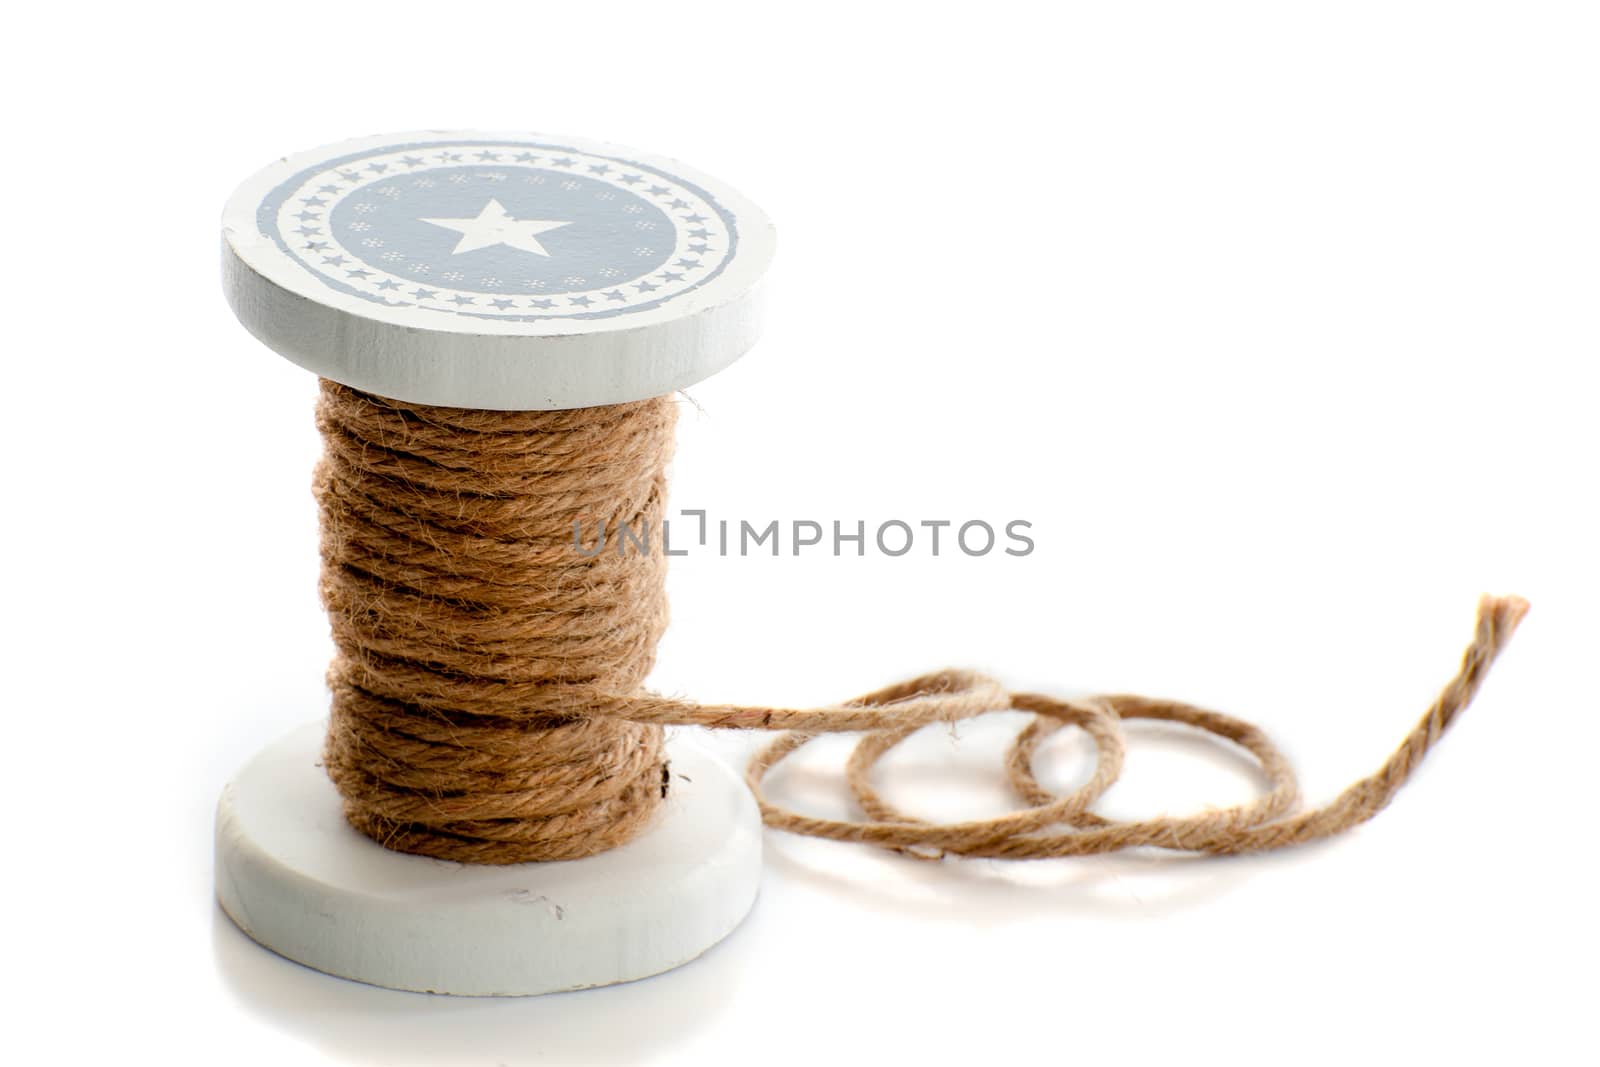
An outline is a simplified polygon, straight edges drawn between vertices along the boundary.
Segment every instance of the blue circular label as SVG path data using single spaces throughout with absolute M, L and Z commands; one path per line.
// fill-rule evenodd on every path
M 518 320 L 612 317 L 659 305 L 701 286 L 719 274 L 736 250 L 738 236 L 732 215 L 704 190 L 651 166 L 555 145 L 471 141 L 386 146 L 313 166 L 278 185 L 262 201 L 256 218 L 261 232 L 330 288 L 392 307 L 413 306 L 449 314 Z

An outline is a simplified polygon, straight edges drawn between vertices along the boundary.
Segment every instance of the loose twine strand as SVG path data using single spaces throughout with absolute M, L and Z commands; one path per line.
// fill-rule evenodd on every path
M 1124 694 L 1069 700 L 1009 691 L 985 675 L 955 669 L 924 675 L 838 705 L 807 709 L 698 704 L 642 690 L 667 619 L 664 558 L 658 551 L 578 551 L 574 528 L 660 529 L 676 408 L 670 398 L 570 411 L 496 412 L 405 404 L 324 381 L 316 415 L 326 448 L 314 482 L 321 515 L 324 596 L 338 653 L 328 673 L 333 702 L 324 761 L 353 826 L 391 849 L 464 862 L 498 864 L 583 857 L 620 845 L 648 826 L 671 785 L 662 745 L 663 726 L 786 730 L 754 756 L 746 776 L 768 826 L 796 833 L 867 844 L 926 858 L 954 855 L 1011 859 L 1074 856 L 1140 847 L 1222 854 L 1277 849 L 1340 833 L 1380 812 L 1469 703 L 1529 607 L 1520 597 L 1484 597 L 1461 666 L 1391 757 L 1322 807 L 1301 811 L 1298 782 L 1286 758 L 1256 725 L 1187 704 Z M 1025 808 L 996 817 L 941 824 L 926 823 L 892 806 L 871 784 L 874 764 L 918 729 L 1004 710 L 1032 713 L 1004 759 L 1008 781 Z M 1141 719 L 1179 723 L 1220 737 L 1252 755 L 1270 785 L 1250 803 L 1189 816 L 1113 822 L 1090 810 L 1121 773 L 1126 747 L 1121 723 Z M 862 732 L 844 774 L 865 821 L 826 820 L 783 808 L 765 796 L 763 778 L 779 762 L 821 733 Z M 1041 787 L 1031 765 L 1041 742 L 1068 725 L 1085 731 L 1097 749 L 1096 767 L 1085 784 L 1063 796 Z

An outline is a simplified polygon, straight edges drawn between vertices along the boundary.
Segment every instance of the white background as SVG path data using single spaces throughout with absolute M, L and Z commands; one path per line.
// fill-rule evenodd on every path
M 0 290 L 5 296 L 6 808 L 8 1062 L 517 1064 L 1031 1062 L 1572 1062 L 1592 1053 L 1595 933 L 1591 795 L 1597 734 L 1596 280 L 1600 280 L 1599 26 L 1585 4 L 1385 3 L 1297 4 L 513 4 L 29 5 L 10 13 L 0 74 L 7 102 Z M 1524 593 L 1534 611 L 1479 700 L 1390 810 L 1346 839 L 1269 857 L 1191 862 L 1143 855 L 1027 865 L 917 862 L 771 834 L 761 900 L 742 929 L 697 964 L 632 986 L 522 1001 L 464 1001 L 378 991 L 315 975 L 253 947 L 218 914 L 210 894 L 210 807 L 230 772 L 269 740 L 322 712 L 326 629 L 315 598 L 312 378 L 259 347 L 231 318 L 217 286 L 217 213 L 234 184 L 276 155 L 357 134 L 433 126 L 582 134 L 678 155 L 761 202 L 781 232 L 767 338 L 742 363 L 692 390 L 676 466 L 675 503 L 735 519 L 1029 519 L 1039 546 L 1030 558 L 682 558 L 672 576 L 675 615 L 654 684 L 700 698 L 795 704 L 846 697 L 925 668 L 967 664 L 1048 691 L 1133 690 L 1202 702 L 1263 723 L 1295 759 L 1308 797 L 1324 800 L 1383 759 L 1454 667 L 1480 590 Z M 1256 785 L 1242 761 L 1203 740 L 1143 730 L 1104 811 L 1125 816 L 1238 801 Z M 884 771 L 889 794 L 930 815 L 1000 810 L 1000 723 L 935 734 Z M 832 811 L 835 747 L 786 778 L 790 800 Z M 1050 781 L 1078 781 L 1088 753 L 1066 740 L 1046 754 Z M 710 741 L 734 760 L 747 739 Z

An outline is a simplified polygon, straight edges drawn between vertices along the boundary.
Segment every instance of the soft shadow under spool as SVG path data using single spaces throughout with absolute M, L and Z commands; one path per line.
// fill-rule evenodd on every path
M 1292 768 L 1257 726 L 1187 704 L 1122 695 L 1070 701 L 1013 692 L 972 671 L 938 671 L 832 707 L 704 706 L 639 690 L 658 636 L 648 566 L 596 595 L 560 535 L 567 518 L 646 516 L 659 509 L 665 437 L 648 448 L 585 452 L 567 443 L 589 440 L 741 356 L 758 334 L 759 282 L 773 253 L 772 229 L 757 208 L 729 188 L 671 161 L 569 138 L 432 133 L 363 139 L 287 158 L 242 185 L 225 213 L 224 284 L 237 315 L 269 347 L 324 377 L 325 474 L 319 475 L 329 607 L 339 648 L 328 775 L 318 765 L 320 726 L 298 732 L 261 753 L 224 792 L 217 821 L 217 896 L 240 928 L 274 951 L 337 975 L 399 988 L 470 994 L 536 993 L 624 981 L 678 966 L 725 936 L 750 908 L 760 874 L 759 814 L 772 827 L 929 857 L 1052 858 L 1143 847 L 1216 854 L 1281 848 L 1341 832 L 1381 811 L 1473 696 L 1528 607 L 1516 598 L 1483 598 L 1475 634 L 1455 675 L 1381 767 L 1320 807 L 1302 811 Z M 996 818 L 933 826 L 891 806 L 871 785 L 873 763 L 918 727 L 1011 708 L 1033 712 L 1004 767 L 1024 809 Z M 1139 718 L 1177 722 L 1224 737 L 1256 759 L 1272 785 L 1256 802 L 1198 815 L 1113 823 L 1091 809 L 1123 766 L 1122 721 Z M 864 731 L 844 774 L 865 820 L 821 820 L 772 805 L 760 791 L 763 774 L 818 731 Z M 1066 725 L 1087 731 L 1099 751 L 1094 775 L 1070 795 L 1051 795 L 1034 780 L 1030 760 L 1041 739 Z M 669 724 L 786 731 L 753 760 L 745 781 L 681 743 L 658 744 Z

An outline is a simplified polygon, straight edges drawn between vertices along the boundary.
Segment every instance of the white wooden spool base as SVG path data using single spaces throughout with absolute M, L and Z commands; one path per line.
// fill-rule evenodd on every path
M 773 254 L 775 235 L 762 212 L 733 189 L 670 160 L 596 142 L 525 134 L 428 132 L 364 138 L 281 159 L 241 184 L 224 211 L 223 287 L 239 320 L 269 348 L 320 375 L 362 390 L 413 403 L 504 410 L 546 410 L 620 403 L 666 394 L 703 379 L 743 355 L 760 332 L 760 282 Z M 248 935 L 279 954 L 332 974 L 392 988 L 470 995 L 536 994 L 623 982 L 658 973 L 694 959 L 734 929 L 752 905 L 760 875 L 760 818 L 747 789 L 733 772 L 679 739 L 668 742 L 673 782 L 662 814 L 634 841 L 579 861 L 499 867 L 469 866 L 391 852 L 347 826 L 336 791 L 318 764 L 323 728 L 309 726 L 262 752 L 222 794 L 216 825 L 216 884 L 222 907 Z
M 502 866 L 468 865 L 393 852 L 352 829 L 343 817 L 339 795 L 319 764 L 325 723 L 305 726 L 263 751 L 241 771 L 221 796 L 216 821 L 216 889 L 223 908 L 245 934 L 281 955 L 326 973 L 390 988 L 463 995 L 528 995 L 605 985 L 658 974 L 693 960 L 730 933 L 748 913 L 758 889 L 761 858 L 760 822 L 750 793 L 732 770 L 679 737 L 669 742 L 671 789 L 654 826 L 624 846 L 582 860 Z

